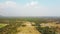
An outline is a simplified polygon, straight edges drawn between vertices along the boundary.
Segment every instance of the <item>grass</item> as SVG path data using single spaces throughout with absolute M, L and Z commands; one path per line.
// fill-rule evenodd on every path
M 0 28 L 2 28 L 8 25 L 9 24 L 0 24 Z

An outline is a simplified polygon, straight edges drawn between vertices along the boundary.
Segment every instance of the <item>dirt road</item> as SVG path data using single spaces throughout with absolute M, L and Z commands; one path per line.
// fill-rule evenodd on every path
M 34 26 L 32 26 L 30 22 L 26 22 L 22 24 L 27 25 L 23 27 L 22 26 L 18 28 L 17 29 L 18 33 L 16 34 L 42 34 L 37 30 L 36 29 Z

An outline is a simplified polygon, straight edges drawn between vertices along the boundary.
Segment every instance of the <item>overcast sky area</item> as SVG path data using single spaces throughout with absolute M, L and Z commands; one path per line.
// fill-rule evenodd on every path
M 60 16 L 60 0 L 0 0 L 0 15 L 5 16 Z

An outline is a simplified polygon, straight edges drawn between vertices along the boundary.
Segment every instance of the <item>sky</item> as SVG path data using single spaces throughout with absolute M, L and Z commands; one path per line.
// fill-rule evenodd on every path
M 5 16 L 60 16 L 60 0 L 0 0 L 0 15 Z

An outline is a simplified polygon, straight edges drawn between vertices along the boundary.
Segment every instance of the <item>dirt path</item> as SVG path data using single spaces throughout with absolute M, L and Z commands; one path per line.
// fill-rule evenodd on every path
M 18 33 L 16 34 L 42 34 L 37 30 L 36 29 L 34 26 L 32 26 L 30 22 L 26 22 L 25 25 L 27 26 L 23 27 L 22 26 L 17 29 L 18 31 Z

